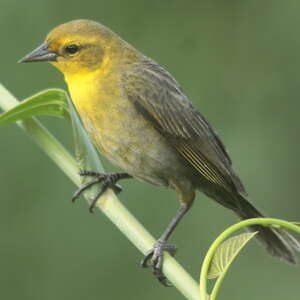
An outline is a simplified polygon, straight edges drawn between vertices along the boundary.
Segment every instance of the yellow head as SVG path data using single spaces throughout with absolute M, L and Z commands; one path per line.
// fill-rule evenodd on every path
M 51 31 L 47 36 L 43 44 L 20 60 L 20 62 L 47 61 L 52 64 L 67 76 L 75 75 L 79 75 L 103 68 L 111 61 L 119 60 L 128 52 L 135 53 L 129 45 L 110 30 L 101 24 L 87 20 L 76 20 L 58 26 Z

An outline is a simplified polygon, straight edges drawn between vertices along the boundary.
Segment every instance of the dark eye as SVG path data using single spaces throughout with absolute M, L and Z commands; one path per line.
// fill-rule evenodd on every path
M 79 51 L 79 47 L 77 45 L 73 44 L 71 45 L 69 45 L 65 47 L 65 51 L 69 54 L 74 54 L 78 52 Z

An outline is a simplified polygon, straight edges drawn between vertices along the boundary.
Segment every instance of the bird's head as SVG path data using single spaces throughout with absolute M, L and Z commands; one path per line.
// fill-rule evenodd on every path
M 67 76 L 74 75 L 72 74 L 80 75 L 99 69 L 104 65 L 114 56 L 118 55 L 122 41 L 119 37 L 106 27 L 98 23 L 87 20 L 76 20 L 58 26 L 51 31 L 47 36 L 44 43 L 24 57 L 18 62 L 33 62 L 44 61 L 49 62 Z

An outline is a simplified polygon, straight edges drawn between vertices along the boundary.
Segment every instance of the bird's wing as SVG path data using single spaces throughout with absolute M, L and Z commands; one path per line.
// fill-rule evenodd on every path
M 231 160 L 223 144 L 204 117 L 194 108 L 175 80 L 170 74 L 157 64 L 152 61 L 147 60 L 141 64 L 137 65 L 130 71 L 125 74 L 124 87 L 128 98 L 135 106 L 154 126 L 159 132 L 167 138 L 185 160 L 189 162 L 196 170 L 208 180 L 218 185 L 231 190 L 234 183 L 234 175 L 231 168 Z

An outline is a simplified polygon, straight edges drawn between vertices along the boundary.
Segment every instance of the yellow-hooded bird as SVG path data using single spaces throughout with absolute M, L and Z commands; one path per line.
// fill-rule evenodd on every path
M 182 218 L 192 205 L 197 190 L 201 191 L 225 207 L 230 209 L 242 219 L 262 217 L 262 213 L 251 204 L 243 185 L 233 169 L 231 160 L 223 144 L 203 115 L 196 110 L 176 80 L 164 68 L 137 50 L 108 28 L 96 22 L 85 20 L 75 20 L 56 27 L 48 34 L 43 44 L 23 58 L 21 62 L 48 61 L 63 73 L 73 102 L 91 139 L 99 151 L 115 164 L 125 171 L 125 173 L 100 174 L 87 170 L 80 175 L 94 177 L 90 184 L 83 187 L 76 193 L 74 198 L 78 197 L 83 190 L 96 183 L 103 184 L 92 206 L 91 211 L 97 198 L 108 188 L 118 189 L 117 180 L 132 177 L 157 186 L 164 186 L 175 190 L 179 196 L 180 208 L 152 249 L 145 257 L 142 264 L 145 268 L 151 263 L 155 275 L 164 284 L 168 286 L 168 282 L 162 271 L 163 251 L 175 252 L 175 248 L 166 242 Z M 285 231 L 273 228 L 253 225 L 250 229 L 259 232 L 257 236 L 271 254 L 291 264 L 296 263 L 295 252 L 300 251 L 300 243 Z

